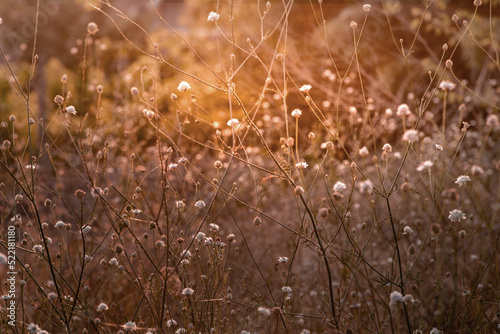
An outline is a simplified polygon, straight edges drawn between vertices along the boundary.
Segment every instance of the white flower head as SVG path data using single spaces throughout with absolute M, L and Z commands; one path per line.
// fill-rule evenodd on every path
M 308 167 L 308 164 L 305 162 L 300 162 L 296 164 L 296 167 L 299 169 L 304 169 Z
M 195 238 L 197 241 L 201 242 L 205 237 L 206 236 L 205 233 L 201 232 L 198 232 Z
M 220 16 L 219 14 L 213 11 L 211 11 L 208 16 L 207 18 L 207 22 L 210 21 L 215 22 L 219 20 Z
M 237 118 L 234 118 L 230 119 L 227 123 L 228 126 L 233 127 L 240 123 L 238 119 Z
M 382 148 L 383 151 L 388 152 L 392 152 L 392 146 L 390 144 L 386 143 Z
M 403 297 L 401 293 L 397 291 L 393 291 L 390 295 L 390 300 L 389 304 L 391 307 L 395 305 L 399 302 L 403 302 L 404 301 Z
M 168 166 L 168 170 L 174 170 L 178 168 L 178 164 L 176 163 L 170 163 Z
M 425 171 L 430 171 L 433 165 L 433 162 L 429 160 L 426 160 L 419 165 L 416 170 L 420 172 Z
M 71 106 L 66 107 L 66 111 L 68 114 L 75 115 L 77 114 L 77 112 L 74 106 L 73 105 L 69 105 Z
M 363 10 L 368 13 L 368 11 L 369 13 L 371 9 L 371 5 L 370 4 L 366 4 L 364 5 L 363 6 Z
M 357 24 L 355 21 L 351 21 L 350 24 L 350 28 L 352 29 L 356 29 L 358 25 Z
M 96 307 L 98 308 L 96 308 L 98 312 L 102 312 L 107 310 L 110 308 L 106 305 L 108 304 L 102 303 L 101 303 Z
M 359 185 L 361 193 L 368 193 L 368 194 L 372 193 L 373 189 L 373 186 L 369 180 L 365 180 L 361 182 L 360 181 Z
M 65 224 L 63 221 L 57 221 L 55 225 L 54 226 L 59 229 L 60 229 L 64 228 Z
M 402 139 L 404 141 L 406 141 L 410 143 L 417 142 L 419 141 L 419 132 L 418 130 L 410 129 L 403 134 Z
M 402 104 L 397 107 L 397 113 L 396 111 L 397 116 L 403 117 L 401 116 L 407 116 L 411 114 L 411 112 L 409 106 L 406 104 Z
M 408 235 L 414 232 L 413 231 L 411 228 L 412 227 L 407 226 L 405 226 L 403 230 L 403 233 L 407 235 Z
M 288 261 L 288 257 L 281 256 L 279 257 L 278 258 L 278 262 L 281 263 L 286 263 Z
M 193 289 L 188 287 L 189 288 L 185 288 L 182 290 L 182 294 L 185 295 L 191 295 L 195 292 L 194 291 Z
M 448 80 L 443 80 L 439 85 L 439 89 L 443 90 L 444 91 L 449 91 L 453 90 L 456 86 L 456 84 Z
M 364 158 L 365 157 L 369 155 L 369 151 L 366 146 L 363 146 L 359 151 L 359 155 Z
M 271 313 L 270 309 L 261 306 L 257 308 L 257 312 L 266 317 L 268 317 Z
M 466 218 L 465 214 L 460 210 L 456 209 L 450 211 L 449 216 L 448 218 L 453 222 L 458 222 Z
M 444 150 L 442 146 L 443 145 L 437 144 L 435 144 L 435 149 L 438 150 L 443 151 Z
M 334 184 L 333 189 L 336 192 L 341 192 L 346 189 L 346 185 L 342 182 L 338 181 Z
M 308 84 L 304 84 L 306 85 L 302 85 L 299 90 L 304 93 L 308 93 L 311 90 L 312 86 Z
M 465 175 L 460 175 L 462 176 L 459 176 L 455 182 L 455 183 L 459 185 L 460 187 L 468 182 L 471 182 L 471 180 L 469 176 Z
M 185 81 L 181 81 L 178 86 L 178 90 L 182 92 L 186 92 L 187 90 L 191 89 L 191 88 L 190 84 Z
M 128 322 L 123 325 L 123 327 L 124 329 L 129 330 L 133 330 L 137 329 L 136 323 L 131 321 Z
M 42 253 L 43 251 L 43 246 L 39 244 L 33 246 L 33 250 L 38 253 Z
M 176 326 L 177 324 L 177 322 L 175 320 L 171 319 L 166 322 L 167 327 L 169 327 Z
M 290 293 L 292 292 L 292 288 L 287 286 L 286 286 L 282 287 L 283 294 L 284 293 Z
M 203 200 L 199 200 L 193 205 L 196 205 L 194 206 L 200 210 L 203 209 L 206 205 L 204 201 Z
M 291 116 L 297 118 L 298 118 L 302 115 L 302 111 L 301 110 L 297 108 L 298 109 L 294 109 L 291 113 Z

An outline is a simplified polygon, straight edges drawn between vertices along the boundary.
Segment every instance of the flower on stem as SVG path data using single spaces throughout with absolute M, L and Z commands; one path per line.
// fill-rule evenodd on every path
M 207 18 L 207 22 L 210 21 L 215 22 L 219 20 L 220 16 L 219 14 L 213 11 L 211 11 L 208 16 Z
M 279 258 L 278 256 L 278 262 L 281 263 L 286 263 L 288 261 L 288 257 L 284 257 L 280 256 Z
M 383 151 L 388 152 L 392 152 L 392 146 L 390 144 L 386 143 L 382 148 Z
M 392 291 L 390 295 L 390 300 L 389 304 L 391 307 L 396 305 L 398 302 L 402 302 L 404 301 L 403 297 L 401 293 L 397 291 Z
M 433 165 L 433 162 L 429 160 L 426 160 L 419 165 L 416 170 L 420 172 L 425 171 L 430 171 Z
M 190 84 L 185 81 L 181 81 L 178 86 L 178 90 L 182 92 L 186 92 L 187 90 L 191 89 L 191 88 Z
M 302 115 L 302 111 L 301 110 L 297 108 L 298 109 L 294 109 L 291 113 L 291 116 L 297 118 L 298 118 Z
M 100 303 L 97 307 L 97 311 L 100 312 L 102 312 L 107 310 L 110 308 L 106 305 L 108 304 L 102 303 Z
M 66 107 L 66 112 L 72 115 L 76 115 L 77 113 L 77 112 L 74 106 L 73 105 L 69 105 L 71 106 Z
M 410 115 L 411 113 L 409 106 L 406 104 L 402 104 L 397 107 L 396 115 L 401 117 Z
M 410 129 L 403 134 L 402 139 L 404 141 L 406 141 L 410 143 L 417 142 L 419 141 L 419 132 L 418 130 Z
M 456 86 L 456 84 L 448 80 L 443 80 L 439 85 L 439 89 L 443 90 L 444 91 L 449 91 L 453 90 Z
M 456 209 L 450 211 L 449 216 L 448 218 L 453 222 L 458 222 L 466 218 L 465 214 L 460 210 Z
M 333 187 L 333 191 L 338 192 L 340 192 L 346 189 L 346 185 L 343 183 L 339 181 L 337 181 Z
M 194 292 L 195 291 L 191 288 L 187 287 L 188 288 L 184 288 L 182 291 L 182 294 L 188 296 L 188 295 L 192 295 Z
M 362 147 L 359 151 L 359 155 L 364 158 L 365 157 L 369 155 L 369 152 L 366 146 Z
M 238 119 L 237 118 L 234 118 L 230 119 L 227 123 L 228 126 L 233 127 L 240 123 Z
M 468 182 L 471 182 L 471 180 L 469 176 L 465 175 L 460 175 L 462 176 L 459 176 L 455 182 L 455 183 L 459 185 L 460 187 Z
M 305 162 L 300 162 L 296 164 L 296 167 L 299 169 L 304 169 L 308 167 L 308 164 Z
M 363 4 L 363 9 L 366 13 L 370 12 L 371 8 L 371 5 L 369 4 L 365 4 L 364 6 Z
M 311 90 L 312 86 L 308 84 L 304 84 L 306 85 L 302 85 L 299 90 L 304 93 L 308 93 Z

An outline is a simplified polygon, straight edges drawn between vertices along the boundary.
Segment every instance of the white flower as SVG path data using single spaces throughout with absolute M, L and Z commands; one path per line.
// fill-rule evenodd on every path
M 435 149 L 438 150 L 443 151 L 443 149 L 442 145 L 438 144 L 435 144 Z
M 401 117 L 404 116 L 406 116 L 411 114 L 411 112 L 408 105 L 406 104 L 402 104 L 397 107 L 397 111 L 396 114 Z
M 27 328 L 28 332 L 34 334 L 38 334 L 40 331 L 41 330 L 39 326 L 33 323 L 30 323 Z
M 107 310 L 110 308 L 106 305 L 108 304 L 102 303 L 101 303 L 96 307 L 98 308 L 96 308 L 98 312 L 102 312 Z
M 62 221 L 57 221 L 55 225 L 54 226 L 59 229 L 62 229 L 65 225 L 66 224 Z
M 183 210 L 185 206 L 185 205 L 184 201 L 178 200 L 180 201 L 176 201 L 175 204 L 176 208 L 180 209 L 178 210 Z
M 294 109 L 291 113 L 291 116 L 297 118 L 298 118 L 302 115 L 302 111 L 301 110 L 297 108 L 298 109 Z
M 288 257 L 284 257 L 280 256 L 279 258 L 278 256 L 278 262 L 281 263 L 286 263 L 288 261 Z
M 149 119 L 150 119 L 150 120 L 154 118 L 155 114 L 155 112 L 147 109 L 143 109 L 143 115 Z
M 390 295 L 390 301 L 389 305 L 392 306 L 396 305 L 398 302 L 402 302 L 404 301 L 403 297 L 401 293 L 397 291 L 393 291 Z
M 234 118 L 230 119 L 227 123 L 228 126 L 233 127 L 240 123 L 238 119 L 237 118 Z
M 432 328 L 432 329 L 429 334 L 441 334 L 444 333 L 436 328 Z
M 182 294 L 185 295 L 192 295 L 194 292 L 194 290 L 190 288 L 185 288 L 182 290 Z
M 409 234 L 413 233 L 413 229 L 412 231 L 411 227 L 407 226 L 405 226 L 403 230 L 403 233 L 408 235 Z
M 360 182 L 359 185 L 361 193 L 368 193 L 368 194 L 372 193 L 373 187 L 373 186 L 369 180 L 367 180 Z
M 183 250 L 181 253 L 181 258 L 190 258 L 191 256 L 191 252 L 188 250 Z
M 448 218 L 453 222 L 458 222 L 461 220 L 466 219 L 466 217 L 464 213 L 461 210 L 455 209 L 451 211 L 450 210 L 449 216 Z
M 306 85 L 302 85 L 299 90 L 302 92 L 307 93 L 311 90 L 312 86 L 308 84 L 304 84 Z
M 260 307 L 257 308 L 257 312 L 267 317 L 268 316 L 272 313 L 271 312 L 268 308 L 260 306 Z
M 368 156 L 369 152 L 366 146 L 363 146 L 359 151 L 359 155 L 364 158 L 364 157 Z
M 416 170 L 420 172 L 424 171 L 428 171 L 432 168 L 433 164 L 433 162 L 429 160 L 426 160 L 419 165 Z
M 456 84 L 448 80 L 444 80 L 439 84 L 439 88 L 444 91 L 449 91 L 453 90 L 456 86 Z
M 43 246 L 39 244 L 33 246 L 33 250 L 38 253 L 42 253 L 43 251 Z
M 166 322 L 167 327 L 169 327 L 176 326 L 177 324 L 177 322 L 175 320 L 171 319 Z
M 186 92 L 187 90 L 191 89 L 191 86 L 189 85 L 190 84 L 184 81 L 181 81 L 178 86 L 178 90 L 182 92 Z
M 179 157 L 178 163 L 183 164 L 184 164 L 189 160 L 185 157 L 181 157 L 180 159 Z
M 77 113 L 77 112 L 74 106 L 73 105 L 69 105 L 71 106 L 66 107 L 66 112 L 72 115 L 76 115 Z
M 116 258 L 112 258 L 109 262 L 110 265 L 114 265 L 117 266 L 118 264 L 118 262 Z
M 333 189 L 334 191 L 339 192 L 340 192 L 346 189 L 346 185 L 343 183 L 339 181 L 338 181 L 334 184 Z
M 89 232 L 92 228 L 93 227 L 86 225 L 88 226 L 85 226 L 82 230 L 83 233 L 85 234 Z
M 195 204 L 194 204 L 196 208 L 200 209 L 199 210 L 203 209 L 206 205 L 204 201 L 202 200 L 197 200 L 199 201 L 195 202 Z
M 350 24 L 350 28 L 355 29 L 357 28 L 357 23 L 355 21 L 351 21 Z
M 304 329 L 299 333 L 302 334 L 310 334 L 310 331 L 308 329 Z
M 188 331 L 184 328 L 180 328 L 176 330 L 175 334 L 186 334 L 187 332 Z
M 219 20 L 220 16 L 219 14 L 213 11 L 211 11 L 208 16 L 207 21 L 207 22 L 210 21 L 215 22 Z
M 168 170 L 174 170 L 178 168 L 178 164 L 176 163 L 170 163 L 168 166 Z
M 206 236 L 205 233 L 201 232 L 198 232 L 195 238 L 197 241 L 201 242 L 205 237 Z
M 371 6 L 370 4 L 367 4 L 363 5 L 363 10 L 368 13 L 370 11 L 371 7 Z
M 211 237 L 206 238 L 204 239 L 205 243 L 205 247 L 206 245 L 207 247 L 212 245 L 213 243 L 213 238 Z
M 403 301 L 406 303 L 413 302 L 414 300 L 413 296 L 409 294 L 408 294 L 403 297 Z
M 459 176 L 455 182 L 455 183 L 459 185 L 460 187 L 468 182 L 471 182 L 471 180 L 469 176 L 465 175 L 460 175 L 462 176 Z
M 285 293 L 289 293 L 292 292 L 292 288 L 287 286 L 283 286 L 285 287 L 282 287 L 282 291 Z
M 418 130 L 410 129 L 403 134 L 402 139 L 404 141 L 411 143 L 419 141 L 419 132 Z
M 129 330 L 133 330 L 137 329 L 137 327 L 135 323 L 136 322 L 132 322 L 130 321 L 126 323 L 123 326 L 124 329 Z
M 382 150 L 386 152 L 392 152 L 392 146 L 390 144 L 386 143 L 383 147 Z
M 308 167 L 308 164 L 305 162 L 300 162 L 296 164 L 296 167 L 299 169 L 304 169 Z
M 220 228 L 217 224 L 211 223 L 210 222 L 209 227 L 212 232 L 218 232 Z

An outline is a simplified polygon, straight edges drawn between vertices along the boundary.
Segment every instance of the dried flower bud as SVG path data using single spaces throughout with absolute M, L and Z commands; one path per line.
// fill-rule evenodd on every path
M 350 28 L 355 29 L 357 28 L 357 23 L 355 21 L 351 21 L 350 24 Z
M 453 61 L 450 59 L 449 59 L 445 62 L 445 66 L 448 68 L 452 68 L 453 64 Z
M 56 95 L 54 99 L 54 102 L 59 105 L 62 105 L 64 101 L 64 98 L 60 95 Z
M 305 192 L 303 188 L 304 187 L 298 186 L 296 188 L 295 186 L 294 193 L 296 196 L 300 196 L 304 194 Z
M 87 34 L 94 35 L 99 31 L 97 24 L 94 22 L 90 22 L 87 27 L 87 31 L 89 33 Z

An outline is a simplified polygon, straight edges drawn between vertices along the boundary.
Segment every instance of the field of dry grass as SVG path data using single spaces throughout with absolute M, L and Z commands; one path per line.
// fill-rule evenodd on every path
M 201 1 L 169 2 L 88 0 L 6 1 L 0 8 L 0 183 L 0 332 L 12 333 L 496 333 L 500 332 L 500 56 L 500 5 L 497 0 L 376 1 L 370 4 L 357 1 Z

